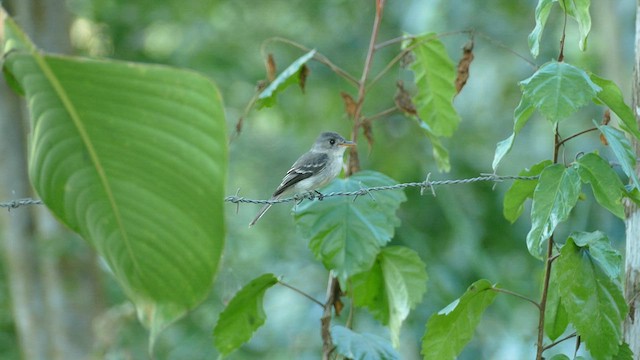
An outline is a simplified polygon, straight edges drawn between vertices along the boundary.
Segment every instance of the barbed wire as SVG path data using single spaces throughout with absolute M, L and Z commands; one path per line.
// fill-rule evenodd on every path
M 413 187 L 417 187 L 421 189 L 421 196 L 428 188 L 435 197 L 435 186 L 463 184 L 486 181 L 499 182 L 506 180 L 536 180 L 540 176 L 524 176 L 508 175 L 504 176 L 493 174 L 482 174 L 478 177 L 462 179 L 453 179 L 430 181 L 430 173 L 425 180 L 421 182 L 402 183 L 388 186 L 364 187 L 358 190 L 346 192 L 333 192 L 320 194 L 316 192 L 310 192 L 286 198 L 262 200 L 258 199 L 250 199 L 238 196 L 227 196 L 224 201 L 238 204 L 242 203 L 261 204 L 276 204 L 290 202 L 298 202 L 305 199 L 322 199 L 337 196 L 352 196 L 356 197 L 364 195 L 371 195 L 371 192 L 402 189 Z
M 353 196 L 356 198 L 363 195 L 371 195 L 372 192 L 403 189 L 407 188 L 416 187 L 421 189 L 420 193 L 423 194 L 428 188 L 435 197 L 435 186 L 462 184 L 487 181 L 500 182 L 507 180 L 536 180 L 540 176 L 519 176 L 509 175 L 503 176 L 492 174 L 482 174 L 478 177 L 462 179 L 451 179 L 430 181 L 430 173 L 425 180 L 421 182 L 402 183 L 393 185 L 369 187 L 363 187 L 359 190 L 344 192 L 333 192 L 322 194 L 315 192 L 310 192 L 286 198 L 265 200 L 245 198 L 237 195 L 225 197 L 224 201 L 237 204 L 243 203 L 260 204 L 274 204 L 290 202 L 298 202 L 305 199 L 321 199 L 338 196 Z M 43 204 L 41 200 L 28 198 L 23 198 L 0 203 L 0 208 L 14 209 L 23 206 Z

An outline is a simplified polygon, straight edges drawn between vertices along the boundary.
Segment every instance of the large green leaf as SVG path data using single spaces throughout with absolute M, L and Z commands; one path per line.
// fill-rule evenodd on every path
M 501 141 L 497 144 L 492 165 L 493 170 L 495 171 L 503 157 L 511 150 L 516 137 L 534 112 L 535 108 L 527 98 L 523 95 L 521 98 L 520 102 L 514 112 L 514 124 L 513 133 L 506 139 Z
M 530 50 L 533 56 L 537 57 L 539 53 L 539 47 L 543 32 L 545 26 L 552 6 L 554 2 L 557 2 L 557 0 L 539 0 L 535 12 L 535 21 L 536 25 L 528 37 L 528 41 Z
M 398 346 L 401 325 L 415 305 L 420 302 L 426 290 L 427 275 L 424 264 L 416 252 L 408 248 L 399 246 L 386 247 L 381 251 L 373 267 L 368 271 L 354 276 L 352 281 L 354 302 L 357 306 L 366 306 L 379 321 L 389 325 L 393 345 Z
M 622 169 L 631 180 L 636 188 L 640 189 L 640 182 L 635 171 L 636 163 L 636 157 L 635 152 L 629 140 L 625 136 L 624 132 L 607 125 L 596 125 L 607 141 L 611 150 L 617 159 Z
M 624 185 L 616 173 L 606 161 L 596 153 L 591 153 L 583 156 L 574 164 L 582 181 L 591 185 L 593 193 L 598 203 L 618 217 L 624 220 L 624 207 L 622 203 L 622 199 L 624 192 Z
M 48 55 L 38 51 L 11 19 L 6 19 L 5 69 L 13 75 L 25 92 L 31 119 L 29 172 L 32 183 L 39 196 L 58 219 L 91 243 L 102 257 L 126 293 L 136 305 L 140 319 L 151 331 L 152 341 L 162 328 L 198 304 L 209 293 L 224 243 L 223 194 L 227 165 L 226 133 L 222 102 L 215 86 L 210 80 L 194 72 L 159 66 Z
M 532 227 L 527 236 L 527 245 L 531 254 L 538 258 L 542 258 L 542 243 L 551 236 L 554 230 L 559 223 L 566 220 L 577 201 L 580 193 L 581 185 L 580 178 L 576 170 L 572 167 L 566 168 L 560 164 L 555 164 L 544 169 L 541 174 L 533 196 L 531 215 L 532 221 Z
M 454 64 L 448 55 L 443 43 L 433 34 L 427 34 L 413 38 L 402 46 L 406 48 L 412 48 L 416 60 L 409 66 L 415 75 L 415 80 L 418 91 L 413 98 L 420 119 L 425 122 L 432 134 L 438 137 L 442 136 L 451 137 L 461 119 L 453 106 L 453 99 L 456 94 L 455 85 L 456 72 Z
M 316 257 L 320 259 L 327 269 L 334 270 L 342 282 L 348 277 L 371 268 L 382 246 L 392 239 L 396 227 L 401 223 L 395 212 L 406 198 L 402 190 L 376 192 L 358 197 L 355 201 L 352 197 L 340 196 L 326 198 L 321 201 L 306 201 L 294 208 L 294 214 L 297 226 L 303 237 L 309 240 L 309 246 Z M 323 193 L 357 191 L 364 187 L 385 186 L 397 184 L 394 180 L 380 173 L 369 171 L 361 171 L 346 179 L 336 179 L 330 185 L 323 189 Z
M 259 108 L 275 106 L 277 94 L 281 92 L 289 86 L 300 81 L 300 72 L 303 67 L 315 54 L 317 50 L 311 50 L 293 62 L 271 83 L 258 95 L 256 106 Z
M 538 182 L 537 180 L 530 180 L 516 179 L 507 191 L 504 198 L 503 205 L 503 213 L 506 219 L 513 223 L 519 218 L 523 211 L 525 202 L 528 198 L 532 198 Z M 535 165 L 529 169 L 525 169 L 520 172 L 518 176 L 538 176 L 548 165 L 549 167 L 552 163 L 549 159 Z
M 589 351 L 595 359 L 608 359 L 618 353 L 622 338 L 622 325 L 628 310 L 620 280 L 611 269 L 620 269 L 621 263 L 621 257 L 611 247 L 608 239 L 601 233 L 576 233 L 571 236 L 562 248 L 554 267 L 558 274 L 558 289 L 569 318 Z
M 278 282 L 277 278 L 272 274 L 264 274 L 253 280 L 246 285 L 235 295 L 221 314 L 213 331 L 214 341 L 216 347 L 222 355 L 227 355 L 249 340 L 255 331 L 264 324 L 266 317 L 263 306 L 263 301 L 266 291 Z
M 523 93 L 540 112 L 549 120 L 554 123 L 564 119 L 592 100 L 601 89 L 598 85 L 593 82 L 585 71 L 581 69 L 564 62 L 560 62 L 552 61 L 539 68 L 531 77 L 520 82 Z
M 476 328 L 485 310 L 493 301 L 498 292 L 491 291 L 492 285 L 488 280 L 482 279 L 472 284 L 463 295 L 436 314 L 432 315 L 427 324 L 427 329 L 422 340 L 422 353 L 425 360 L 432 359 L 436 360 L 449 359 L 455 359 L 471 339 Z
M 400 355 L 397 352 L 385 339 L 375 335 L 366 333 L 362 334 L 357 333 L 343 326 L 336 325 L 331 327 L 332 340 L 336 347 L 337 353 L 344 356 L 349 359 L 358 360 L 389 360 L 400 359 Z
M 603 89 L 597 94 L 597 99 L 606 105 L 619 117 L 621 121 L 619 125 L 625 131 L 640 141 L 640 131 L 633 112 L 631 108 L 624 102 L 624 98 L 620 89 L 613 81 L 602 78 L 594 74 L 590 74 L 590 77 L 593 82 Z

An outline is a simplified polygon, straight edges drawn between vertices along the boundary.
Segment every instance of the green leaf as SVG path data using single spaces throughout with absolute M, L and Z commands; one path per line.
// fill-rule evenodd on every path
M 636 160 L 635 152 L 629 140 L 625 137 L 624 133 L 619 130 L 607 125 L 599 125 L 595 124 L 607 140 L 610 148 L 620 164 L 621 168 L 632 181 L 634 186 L 640 189 L 640 182 L 635 172 Z
M 587 40 L 591 27 L 591 18 L 589 12 L 590 0 L 565 0 L 558 2 L 568 15 L 576 20 L 578 24 L 580 34 L 579 47 L 581 51 L 585 51 Z
M 507 139 L 500 141 L 497 145 L 492 164 L 492 167 L 495 172 L 503 157 L 511 150 L 516 137 L 532 115 L 535 109 L 529 100 L 523 95 L 521 98 L 520 102 L 514 112 L 514 129 L 512 134 Z
M 439 171 L 444 172 L 450 171 L 450 164 L 449 153 L 447 149 L 442 145 L 440 138 L 433 134 L 426 123 L 419 119 L 417 119 L 421 128 L 425 133 L 425 134 L 431 142 L 432 146 L 432 152 L 437 165 Z
M 366 333 L 362 334 L 357 333 L 343 326 L 335 325 L 331 327 L 332 340 L 336 347 L 336 351 L 341 355 L 349 359 L 358 360 L 385 360 L 402 359 L 397 352 L 384 338 L 371 334 Z
M 552 271 L 550 279 L 546 306 L 545 309 L 545 319 L 544 326 L 545 334 L 553 341 L 560 337 L 565 331 L 568 326 L 569 321 L 567 312 L 562 304 L 558 287 L 557 271 Z
M 562 248 L 554 269 L 558 274 L 558 287 L 563 305 L 567 311 L 570 320 L 593 357 L 597 359 L 606 359 L 617 353 L 622 340 L 622 324 L 628 311 L 620 281 L 609 276 L 607 268 L 602 266 L 602 256 L 594 254 L 591 250 L 591 246 L 579 246 L 571 236 Z M 604 237 L 594 237 L 589 241 L 604 242 Z
M 621 121 L 619 125 L 625 131 L 640 141 L 640 131 L 633 112 L 631 108 L 625 104 L 621 89 L 612 81 L 599 77 L 594 74 L 590 74 L 590 77 L 593 82 L 602 88 L 602 91 L 598 92 L 597 99 L 606 105 L 619 117 Z
M 294 84 L 300 81 L 300 72 L 304 65 L 316 54 L 316 50 L 311 50 L 293 62 L 281 73 L 277 76 L 275 80 L 268 85 L 259 95 L 256 104 L 258 109 L 275 105 L 276 101 L 276 96 L 290 85 Z
M 558 224 L 566 220 L 577 201 L 580 194 L 581 183 L 580 178 L 577 172 L 573 167 L 566 168 L 562 165 L 556 164 L 547 167 L 542 172 L 539 180 L 534 192 L 533 198 L 531 215 L 532 219 L 532 227 L 527 236 L 527 245 L 530 253 L 537 258 L 542 258 L 542 243 L 549 238 Z
M 350 197 L 338 196 L 326 198 L 321 201 L 307 201 L 295 207 L 294 212 L 297 227 L 304 238 L 309 239 L 309 248 L 328 270 L 335 270 L 337 277 L 343 282 L 350 276 L 370 269 L 379 253 L 380 247 L 386 244 L 393 236 L 395 228 L 401 223 L 395 212 L 406 198 L 402 190 L 376 192 L 358 197 L 355 201 Z M 324 193 L 357 191 L 364 187 L 395 185 L 395 181 L 381 173 L 370 171 L 361 171 L 346 179 L 337 179 L 322 190 Z
M 455 85 L 456 72 L 454 63 L 449 57 L 443 44 L 434 34 L 432 33 L 414 37 L 403 44 L 403 48 L 412 48 L 416 60 L 409 66 L 415 75 L 415 82 L 418 90 L 413 99 L 420 119 L 426 123 L 432 134 L 438 137 L 442 136 L 450 137 L 457 128 L 460 118 L 453 106 L 453 99 L 456 94 Z
M 593 232 L 575 232 L 570 235 L 576 245 L 589 250 L 591 258 L 598 263 L 599 266 L 612 280 L 619 279 L 622 267 L 622 257 L 612 246 L 607 236 L 603 233 L 599 231 Z
M 534 58 L 538 56 L 540 43 L 542 37 L 543 31 L 545 26 L 552 6 L 557 0 L 539 0 L 535 12 L 535 20 L 536 24 L 533 30 L 528 37 L 528 41 L 530 50 Z
M 354 276 L 352 280 L 355 305 L 367 307 L 376 318 L 384 324 L 389 326 L 393 345 L 397 347 L 399 343 L 400 328 L 412 308 L 421 301 L 423 295 L 426 291 L 427 274 L 425 270 L 425 265 L 416 252 L 408 248 L 399 246 L 386 247 L 381 251 L 374 265 L 370 270 Z
M 503 205 L 504 209 L 503 210 L 504 217 L 512 223 L 514 223 L 521 215 L 524 209 L 524 204 L 526 200 L 533 197 L 534 191 L 538 183 L 538 180 L 519 180 L 514 180 L 512 185 L 505 194 Z M 526 169 L 520 172 L 518 176 L 538 176 L 544 169 L 553 163 L 549 160 L 545 160 L 535 165 L 530 169 Z
M 624 207 L 622 203 L 622 198 L 624 194 L 624 185 L 616 173 L 606 161 L 596 153 L 591 153 L 580 157 L 578 161 L 574 163 L 574 165 L 583 182 L 591 185 L 595 197 L 598 203 L 615 215 L 624 220 Z
M 563 354 L 554 354 L 550 360 L 572 360 L 567 355 Z M 575 359 L 573 360 L 577 360 L 579 359 Z
M 216 347 L 221 354 L 226 355 L 232 352 L 248 341 L 256 330 L 265 323 L 266 317 L 263 306 L 263 301 L 266 291 L 279 281 L 273 274 L 263 274 L 250 282 L 241 289 L 230 301 L 225 309 L 220 315 L 217 323 L 213 331 L 214 343 Z
M 227 142 L 223 105 L 215 85 L 208 79 L 194 72 L 160 66 L 49 55 L 38 51 L 11 19 L 5 19 L 7 45 L 12 51 L 5 56 L 5 66 L 25 91 L 30 114 L 32 132 L 29 151 L 29 172 L 32 183 L 39 196 L 58 219 L 94 246 L 136 308 L 143 324 L 151 329 L 151 346 L 159 331 L 197 305 L 209 294 L 224 243 L 224 185 L 227 169 Z
M 615 360 L 633 360 L 634 358 L 633 353 L 629 346 L 626 342 L 623 342 L 620 346 L 618 352 L 613 358 Z
M 572 114 L 580 108 L 590 102 L 602 89 L 592 81 L 585 71 L 567 63 L 553 61 L 544 65 L 529 78 L 520 82 L 523 93 L 542 114 L 554 124 Z
M 433 359 L 437 360 L 446 359 L 455 359 L 471 339 L 484 311 L 493 301 L 497 293 L 491 290 L 492 284 L 487 280 L 478 280 L 469 287 L 463 296 L 459 298 L 436 314 L 432 315 L 427 324 L 427 329 L 422 340 L 422 354 L 424 360 Z

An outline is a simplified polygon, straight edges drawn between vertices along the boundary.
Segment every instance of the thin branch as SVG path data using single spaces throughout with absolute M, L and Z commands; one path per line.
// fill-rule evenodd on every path
M 517 57 L 529 64 L 533 69 L 537 69 L 538 65 L 536 63 L 525 56 L 517 52 L 499 41 L 494 39 L 487 35 L 481 32 L 474 32 L 474 34 L 486 40 L 497 47 L 501 48 L 512 54 Z
M 537 342 L 537 349 L 536 360 L 540 360 L 544 359 L 542 355 L 545 349 L 543 345 L 544 337 L 544 332 L 545 314 L 548 296 L 549 286 L 552 268 L 554 243 L 552 235 L 548 240 L 547 255 L 542 293 L 539 305 L 539 318 Z
M 493 287 L 491 289 L 494 291 L 503 293 L 519 298 L 528 302 L 540 309 L 540 304 L 532 299 L 520 294 L 506 289 Z
M 331 61 L 325 56 L 317 51 L 313 58 L 317 61 L 324 65 L 328 67 L 337 74 L 342 77 L 353 85 L 357 87 L 359 83 L 356 78 L 338 66 Z M 274 42 L 280 42 L 297 48 L 306 52 L 312 51 L 303 45 L 289 39 L 284 38 L 280 37 L 273 37 L 264 41 L 261 47 L 261 53 L 263 57 L 266 57 L 266 48 L 269 43 Z
M 327 287 L 326 301 L 323 305 L 323 313 L 320 319 L 321 321 L 321 336 L 323 344 L 323 353 L 322 360 L 328 360 L 334 349 L 334 346 L 331 337 L 331 333 L 330 329 L 331 325 L 332 311 L 333 306 L 339 291 L 339 284 L 338 279 L 334 276 L 333 271 L 330 271 L 328 284 Z
M 568 20 L 568 16 L 567 11 L 564 11 L 564 15 L 563 28 L 560 43 L 560 49 L 558 58 L 557 62 L 563 62 L 564 58 L 564 49 L 565 45 L 566 29 Z M 562 0 L 563 2 L 563 6 L 566 10 L 566 4 L 564 0 Z
M 562 146 L 567 142 L 577 137 L 589 132 L 596 131 L 599 129 L 595 127 L 593 127 L 588 129 L 587 129 L 574 134 L 566 138 L 559 141 L 558 145 L 561 146 Z
M 281 285 L 290 289 L 307 298 L 313 302 L 324 308 L 324 304 L 310 295 L 299 289 L 293 286 L 278 279 L 278 283 Z
M 366 118 L 371 121 L 376 120 L 383 117 L 394 113 L 398 111 L 398 109 L 395 105 L 394 107 L 389 108 L 373 115 Z
M 577 333 L 575 332 L 573 333 L 568 335 L 548 345 L 544 346 L 543 351 L 551 348 L 559 344 L 560 343 L 577 336 Z

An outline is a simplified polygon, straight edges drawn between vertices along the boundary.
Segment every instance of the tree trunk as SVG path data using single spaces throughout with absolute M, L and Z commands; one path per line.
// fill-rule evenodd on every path
M 640 209 L 630 201 L 627 205 L 626 232 L 625 280 L 625 297 L 630 307 L 630 312 L 624 324 L 624 338 L 637 358 L 640 353 Z M 638 0 L 636 6 L 636 27 L 635 50 L 635 62 L 632 87 L 632 106 L 635 112 L 637 121 L 640 122 L 640 112 L 637 110 L 640 105 L 640 0 Z M 640 158 L 640 145 L 635 141 L 636 155 Z M 640 166 L 636 166 L 636 172 L 640 175 Z

